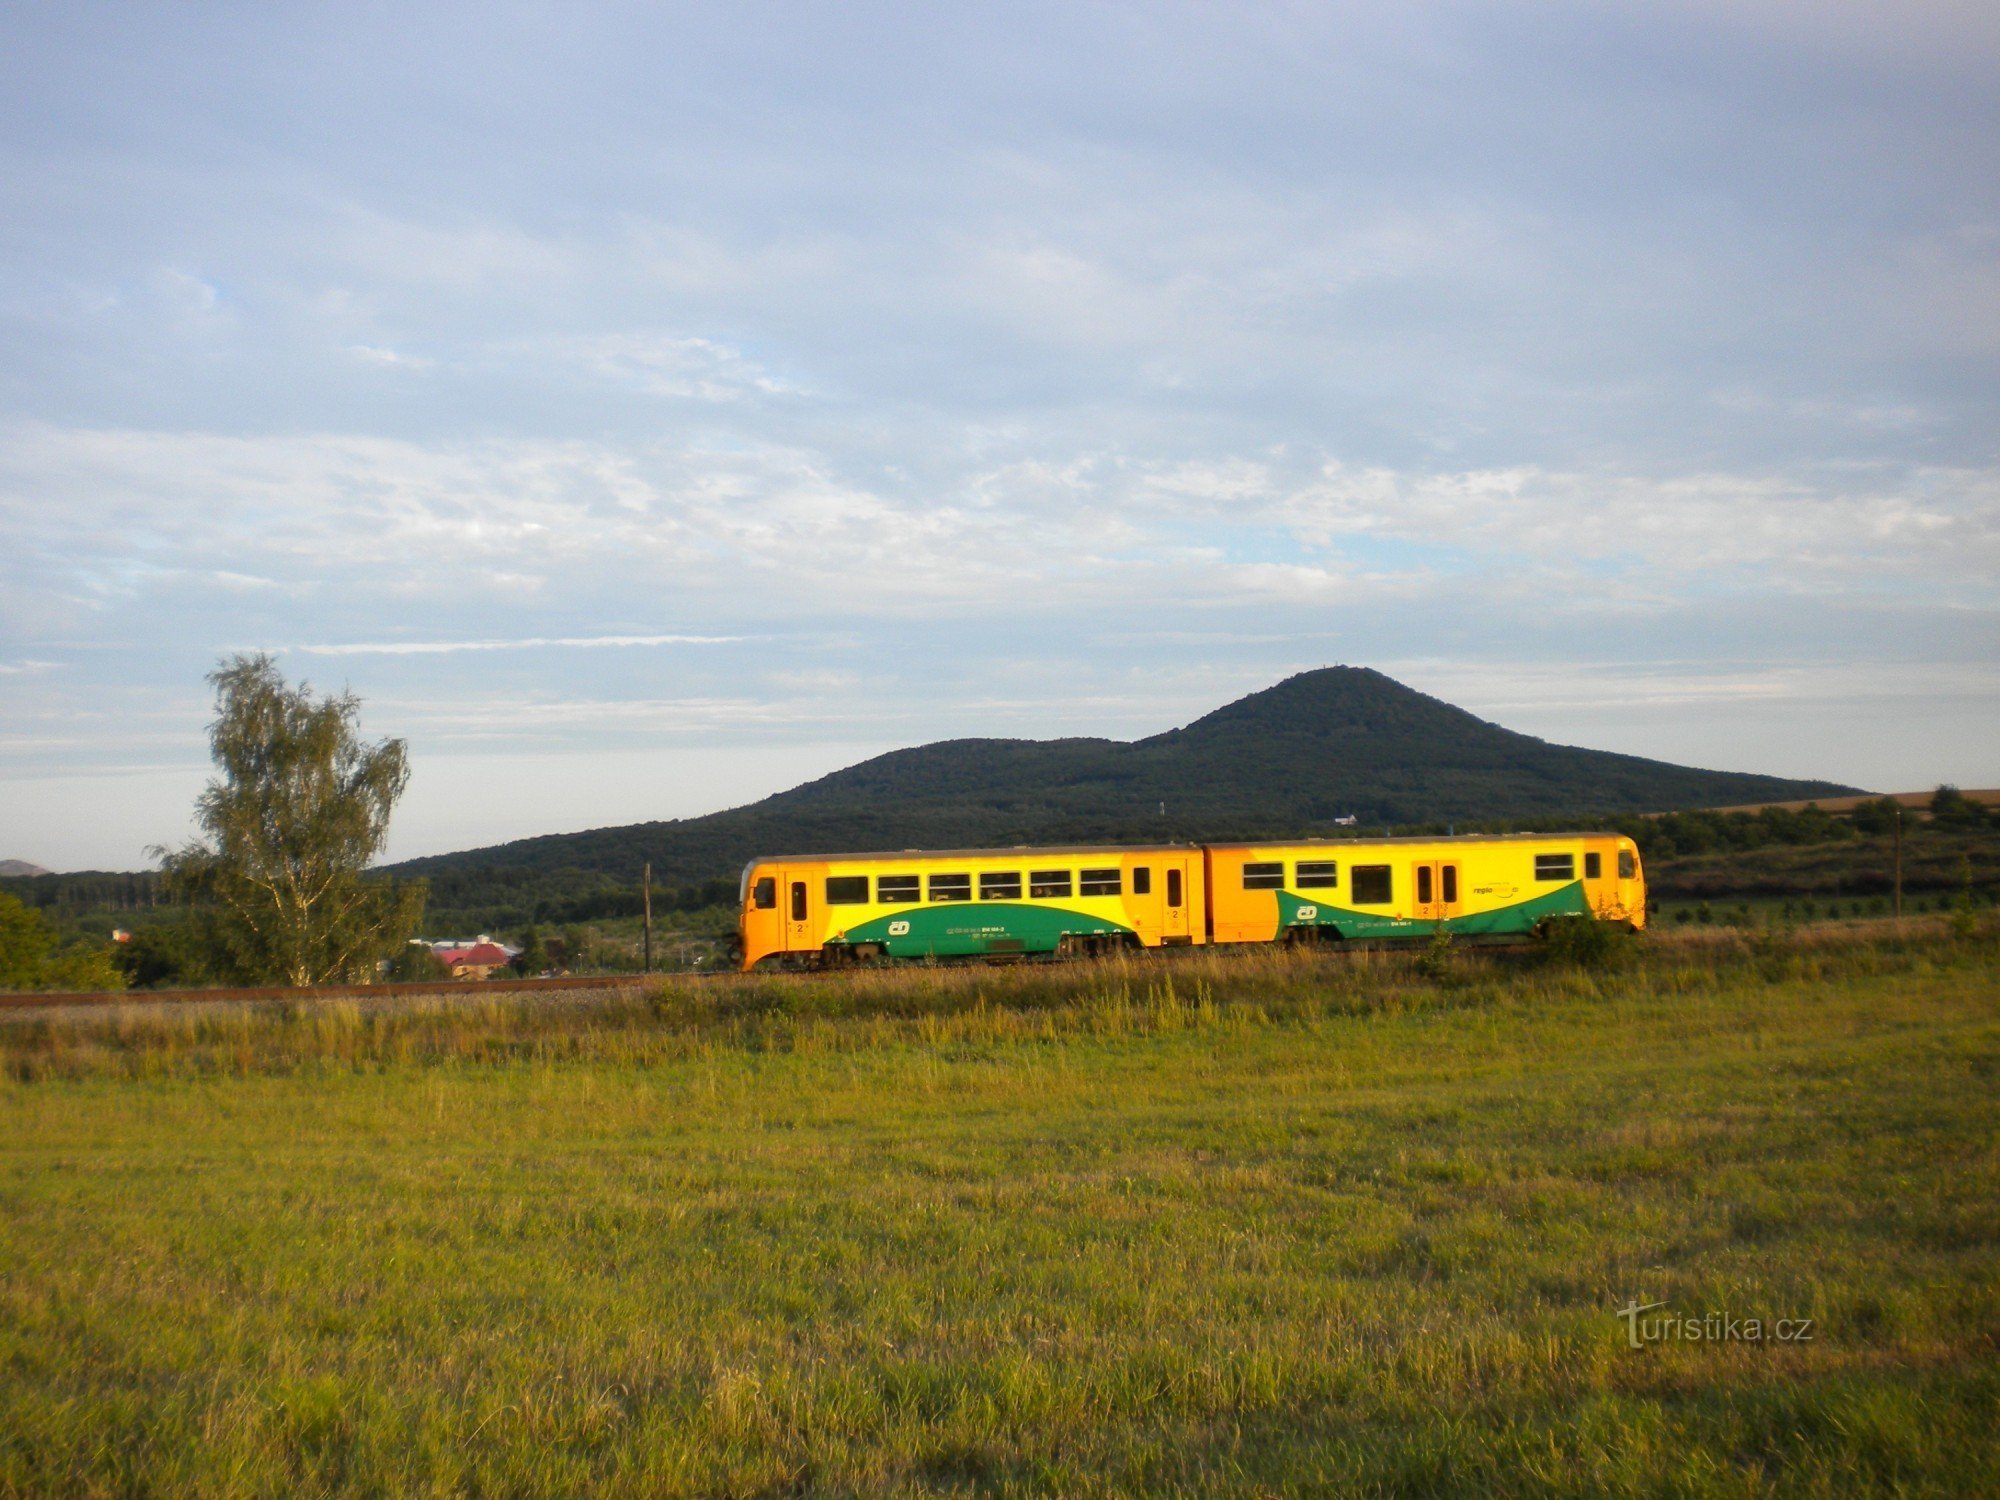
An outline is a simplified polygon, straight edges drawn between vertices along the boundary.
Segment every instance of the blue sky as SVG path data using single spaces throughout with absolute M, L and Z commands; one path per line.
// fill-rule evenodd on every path
M 278 651 L 287 673 L 361 694 L 367 731 L 408 737 L 416 768 L 393 854 L 730 806 L 887 747 L 954 735 L 1150 734 L 1307 666 L 1364 663 L 1528 733 L 1699 764 L 1827 777 L 1881 788 L 2000 781 L 2000 14 L 1989 5 L 901 6 L 352 5 L 5 7 L 0 97 L 0 854 L 62 868 L 139 866 L 144 846 L 181 837 L 205 769 L 206 671 L 232 650 Z

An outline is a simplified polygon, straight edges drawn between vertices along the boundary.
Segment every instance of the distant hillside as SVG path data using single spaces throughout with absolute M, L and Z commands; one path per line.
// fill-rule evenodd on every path
M 1028 843 L 1068 840 L 1200 839 L 1325 833 L 1343 815 L 1376 825 L 1641 811 L 1842 795 L 1856 790 L 1831 783 L 1693 769 L 1626 755 L 1560 746 L 1502 728 L 1364 668 L 1336 667 L 1306 672 L 1219 709 L 1187 726 L 1134 742 L 1098 739 L 945 741 L 886 754 L 744 807 L 695 818 L 545 836 L 405 863 L 412 873 L 502 869 L 599 871 L 628 880 L 646 860 L 663 883 L 688 883 L 730 876 L 755 854 Z
M 14 859 L 0 860 L 0 878 L 13 877 L 23 878 L 47 875 L 53 873 L 43 867 L 26 861 Z

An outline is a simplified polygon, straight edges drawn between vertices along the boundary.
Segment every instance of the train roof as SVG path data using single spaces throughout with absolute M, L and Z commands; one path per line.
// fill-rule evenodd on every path
M 1433 835 L 1413 835 L 1370 837 L 1239 840 L 1207 840 L 1202 847 L 1229 849 L 1312 847 L 1331 848 L 1444 843 L 1545 842 L 1554 839 L 1625 837 L 1614 830 L 1552 830 L 1497 834 Z
M 1138 845 L 1095 844 L 1091 845 L 1021 845 L 990 848 L 907 849 L 813 854 L 767 855 L 754 857 L 751 864 L 829 862 L 910 858 L 929 859 L 952 858 L 981 859 L 1035 856 L 1065 856 L 1187 853 L 1198 850 L 1200 845 L 1188 843 L 1157 843 Z
M 1209 840 L 1197 843 L 1054 845 L 1022 845 L 985 848 L 905 849 L 803 854 L 756 855 L 749 864 L 823 863 L 885 860 L 901 858 L 932 859 L 981 859 L 1187 853 L 1205 848 L 1236 849 L 1322 847 L 1330 849 L 1444 843 L 1545 842 L 1553 839 L 1622 837 L 1613 830 L 1553 830 L 1524 833 L 1244 840 Z

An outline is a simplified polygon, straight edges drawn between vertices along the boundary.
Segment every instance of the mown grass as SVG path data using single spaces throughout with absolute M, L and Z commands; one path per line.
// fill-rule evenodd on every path
M 1994 1493 L 2000 1479 L 1990 1435 L 2000 1407 L 2000 955 L 1992 938 L 1914 929 L 1660 942 L 1613 970 L 1397 957 L 1195 956 L 1176 964 L 932 971 L 664 987 L 612 997 L 121 1011 L 0 1023 L 0 1490 L 9 1493 L 1634 1493 Z M 1634 1298 L 1683 1313 L 1815 1319 L 1811 1342 L 1626 1345 L 1614 1309 Z

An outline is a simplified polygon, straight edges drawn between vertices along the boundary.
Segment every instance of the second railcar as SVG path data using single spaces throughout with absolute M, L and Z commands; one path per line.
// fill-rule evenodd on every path
M 1212 940 L 1218 943 L 1313 939 L 1406 939 L 1427 937 L 1442 927 L 1465 936 L 1523 935 L 1554 918 L 1589 915 L 1638 929 L 1645 925 L 1645 894 L 1637 847 L 1629 838 L 1605 832 L 1220 844 L 1204 845 Z

